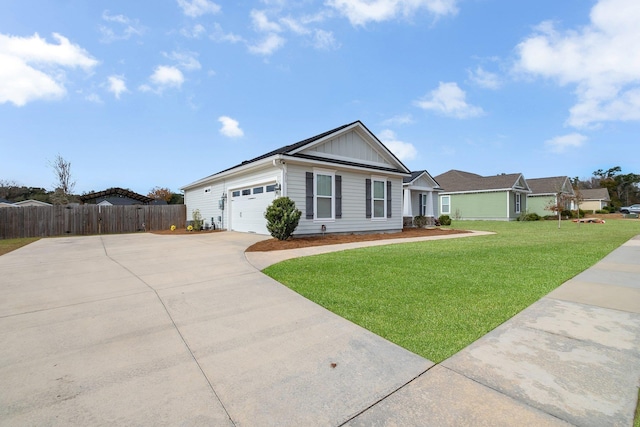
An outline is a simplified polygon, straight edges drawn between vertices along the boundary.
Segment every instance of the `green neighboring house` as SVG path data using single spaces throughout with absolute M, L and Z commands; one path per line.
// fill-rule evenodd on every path
M 433 178 L 444 190 L 439 195 L 439 214 L 448 215 L 453 219 L 470 220 L 495 220 L 508 221 L 517 220 L 521 213 L 527 212 L 527 194 L 530 193 L 530 189 L 523 175 L 519 173 L 503 174 L 491 176 L 482 176 L 472 173 L 456 170 L 451 170 Z
M 558 205 L 558 199 L 560 196 L 563 209 L 570 210 L 574 208 L 575 194 L 568 176 L 557 176 L 544 178 L 528 179 L 527 182 L 531 190 L 527 197 L 527 213 L 535 213 L 541 216 L 557 215 L 550 207 Z

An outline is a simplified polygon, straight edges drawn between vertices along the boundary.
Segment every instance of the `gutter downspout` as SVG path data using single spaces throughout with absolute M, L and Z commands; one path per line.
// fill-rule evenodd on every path
M 280 197 L 287 197 L 287 169 L 286 164 L 280 156 L 272 160 L 273 166 L 281 170 L 280 182 L 281 188 L 281 192 Z

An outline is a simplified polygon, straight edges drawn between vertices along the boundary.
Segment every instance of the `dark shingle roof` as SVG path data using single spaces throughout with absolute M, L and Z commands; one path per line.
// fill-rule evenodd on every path
M 434 178 L 446 192 L 473 191 L 484 191 L 511 188 L 515 185 L 521 174 L 517 173 L 496 175 L 492 176 L 483 176 L 472 173 L 456 170 L 450 170 Z
M 531 195 L 542 194 L 555 194 L 564 189 L 567 182 L 568 178 L 567 176 L 557 176 L 555 177 L 537 178 L 531 179 L 527 179 L 527 182 L 532 192 Z
M 354 166 L 365 166 L 370 169 L 375 169 L 383 171 L 396 172 L 403 172 L 405 171 L 393 168 L 378 167 L 370 165 L 364 165 L 360 163 L 330 159 L 296 153 L 297 150 L 325 137 L 357 124 L 361 125 L 365 129 L 384 147 L 384 144 L 359 120 L 357 120 L 322 133 L 295 143 L 283 146 L 274 150 L 231 167 L 201 179 L 195 182 L 200 182 L 205 181 L 216 176 L 240 167 L 246 165 L 268 158 L 275 155 L 290 155 L 302 158 L 323 161 L 329 161 L 333 163 Z M 400 160 L 390 151 L 386 149 L 400 164 L 404 166 Z M 190 187 L 193 183 L 183 188 Z
M 79 197 L 80 201 L 84 203 L 90 202 L 93 203 L 98 203 L 103 200 L 106 200 L 113 204 L 127 204 L 125 203 L 118 203 L 118 201 L 114 202 L 111 198 L 128 198 L 146 204 L 151 203 L 154 199 L 122 188 L 114 187 L 103 191 L 86 194 Z

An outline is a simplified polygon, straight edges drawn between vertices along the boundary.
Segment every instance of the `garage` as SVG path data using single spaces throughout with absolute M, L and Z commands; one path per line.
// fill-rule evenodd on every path
M 232 191 L 230 201 L 230 210 L 231 220 L 230 229 L 239 232 L 248 232 L 268 235 L 269 233 L 266 227 L 266 220 L 263 215 L 266 209 L 272 202 L 276 194 L 275 190 L 276 186 L 274 182 L 267 184 L 241 188 Z

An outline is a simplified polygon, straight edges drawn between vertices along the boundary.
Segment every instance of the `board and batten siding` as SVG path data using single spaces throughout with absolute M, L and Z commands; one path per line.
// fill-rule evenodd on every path
M 392 213 L 391 218 L 379 219 L 366 218 L 365 186 L 366 179 L 370 179 L 374 176 L 384 176 L 384 173 L 360 173 L 349 170 L 342 170 L 335 167 L 335 174 L 342 177 L 342 218 L 331 220 L 320 220 L 306 219 L 306 173 L 314 171 L 313 167 L 287 164 L 287 194 L 294 202 L 296 206 L 302 213 L 300 221 L 294 235 L 318 234 L 322 232 L 321 226 L 325 225 L 327 233 L 380 232 L 398 231 L 402 230 L 402 178 L 394 176 L 386 176 L 387 180 L 391 182 L 391 189 Z

